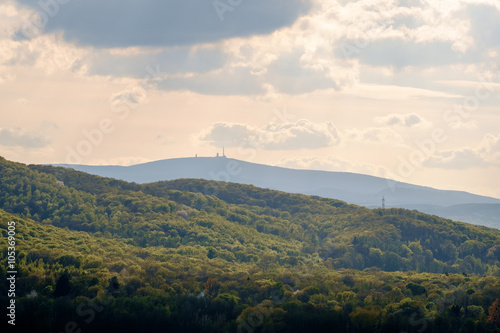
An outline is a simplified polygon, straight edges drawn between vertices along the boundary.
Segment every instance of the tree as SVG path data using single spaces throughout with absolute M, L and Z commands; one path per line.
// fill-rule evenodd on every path
M 412 295 L 416 296 L 424 294 L 426 291 L 425 287 L 421 286 L 420 284 L 416 284 L 412 282 L 408 283 L 406 286 L 407 290 L 408 288 L 412 293 Z
M 456 246 L 450 241 L 448 241 L 443 245 L 441 247 L 444 261 L 452 261 L 454 262 L 458 257 L 458 250 Z
M 492 304 L 489 308 L 488 311 L 489 316 L 488 317 L 488 322 L 500 327 L 500 303 L 498 297 Z
M 215 278 L 208 278 L 208 279 L 205 284 L 205 289 L 204 289 L 207 299 L 213 299 L 216 295 L 219 288 L 220 287 L 217 279 Z
M 389 252 L 384 256 L 385 262 L 385 269 L 388 271 L 396 271 L 400 269 L 401 264 L 402 260 L 401 260 L 400 256 L 393 252 Z
M 108 291 L 111 295 L 115 295 L 119 293 L 121 287 L 116 276 L 115 276 L 110 279 L 109 278 Z
M 65 273 L 61 275 L 56 284 L 56 288 L 54 292 L 54 297 L 60 297 L 68 295 L 71 290 L 69 274 Z
M 217 255 L 216 251 L 212 248 L 209 248 L 207 255 L 208 258 L 211 259 L 215 258 Z

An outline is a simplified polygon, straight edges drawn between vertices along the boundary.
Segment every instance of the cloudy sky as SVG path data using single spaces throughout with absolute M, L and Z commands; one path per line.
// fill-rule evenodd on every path
M 252 162 L 291 167 L 365 173 L 438 188 L 462 190 L 500 198 L 500 2 L 495 0 L 172 0 L 3 0 L 0 5 L 0 156 L 25 163 L 133 164 L 161 159 L 194 156 L 213 156 L 225 146 L 227 156 Z

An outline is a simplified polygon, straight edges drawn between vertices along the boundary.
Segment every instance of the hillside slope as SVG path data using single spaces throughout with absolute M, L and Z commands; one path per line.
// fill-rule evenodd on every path
M 424 327 L 430 332 L 476 331 L 481 332 L 498 332 L 495 326 L 488 324 L 487 313 L 500 293 L 500 231 L 401 209 L 372 210 L 333 199 L 288 193 L 233 183 L 189 179 L 143 184 L 136 184 L 91 175 L 69 169 L 14 163 L 0 158 L 0 230 L 4 239 L 7 235 L 7 221 L 16 221 L 17 257 L 17 317 L 20 331 L 64 331 L 68 322 L 75 322 L 78 328 L 99 332 L 121 331 L 216 332 L 270 331 L 283 332 L 330 332 L 332 326 L 347 332 L 419 331 Z M 7 285 L 0 284 L 0 304 L 7 305 Z M 5 265 L 0 265 L 0 280 L 6 281 Z M 1 251 L 0 261 L 7 261 L 6 252 Z
M 268 253 L 279 261 L 295 263 L 301 260 L 328 260 L 333 267 L 362 269 L 375 266 L 388 270 L 417 270 L 435 272 L 461 272 L 492 273 L 497 270 L 495 246 L 500 244 L 500 231 L 453 221 L 402 209 L 372 210 L 337 200 L 263 189 L 248 185 L 200 180 L 182 180 L 144 184 L 135 184 L 93 176 L 68 169 L 45 166 L 19 167 L 27 174 L 20 188 L 18 179 L 11 179 L 14 185 L 8 185 L 4 175 L 2 189 L 17 188 L 16 196 L 28 201 L 23 207 L 25 215 L 43 221 L 47 215 L 55 214 L 51 224 L 72 229 L 105 233 L 114 237 L 130 237 L 140 246 L 152 245 L 174 247 L 181 245 L 199 245 L 212 248 L 212 254 L 231 258 L 238 252 L 234 260 L 247 260 Z M 19 213 L 19 203 L 6 203 L 0 197 L 0 208 Z M 29 185 L 36 177 L 46 185 Z M 65 183 L 65 187 L 56 187 L 57 178 Z M 63 201 L 69 203 L 58 209 L 56 204 Z M 77 207 L 71 206 L 77 197 L 80 203 Z M 44 186 L 50 187 L 42 193 Z
M 343 270 L 339 271 L 317 264 L 278 267 L 261 263 L 269 258 L 262 258 L 257 262 L 230 262 L 220 258 L 207 259 L 205 250 L 201 247 L 181 246 L 177 249 L 161 247 L 139 247 L 129 243 L 128 239 L 113 238 L 43 224 L 0 210 L 0 232 L 4 238 L 7 234 L 7 222 L 15 222 L 17 234 L 16 330 L 24 332 L 66 331 L 70 322 L 73 328 L 95 332 L 154 332 L 164 330 L 171 332 L 241 332 L 247 331 L 330 332 L 332 326 L 347 332 L 421 331 L 440 332 L 499 332 L 486 321 L 485 314 L 500 294 L 500 279 L 489 276 L 465 276 L 461 274 L 436 274 Z M 7 285 L 0 283 L 0 306 L 8 306 Z M 7 281 L 5 266 L 0 265 L 0 280 Z M 0 262 L 7 261 L 6 254 L 1 251 Z
M 446 211 L 445 207 L 460 205 L 467 205 L 473 211 L 481 210 L 475 204 L 497 204 L 500 208 L 500 199 L 476 195 L 465 192 L 441 190 L 399 182 L 377 177 L 343 172 L 333 172 L 289 169 L 258 164 L 222 157 L 217 158 L 199 157 L 197 158 L 183 158 L 158 161 L 126 167 L 114 166 L 100 166 L 64 165 L 66 167 L 96 175 L 124 180 L 129 182 L 144 183 L 185 178 L 227 181 L 237 183 L 254 185 L 260 187 L 288 192 L 329 197 L 372 208 L 381 206 L 381 197 L 385 197 L 387 207 L 396 207 L 414 209 L 447 217 L 451 216 Z M 468 211 L 460 210 L 453 216 L 458 220 L 493 227 L 500 228 L 500 216 L 489 214 L 473 214 Z

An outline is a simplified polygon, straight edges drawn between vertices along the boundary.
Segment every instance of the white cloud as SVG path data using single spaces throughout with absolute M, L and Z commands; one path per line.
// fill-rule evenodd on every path
M 0 6 L 0 38 L 9 38 L 14 35 L 16 31 L 21 27 L 23 22 L 29 15 L 30 11 L 26 9 L 22 8 L 16 2 L 12 0 L 3 0 Z
M 130 87 L 125 90 L 115 94 L 111 96 L 110 101 L 111 105 L 115 108 L 120 108 L 118 107 L 126 106 L 130 108 L 133 108 L 144 102 L 147 96 L 147 91 L 139 86 L 133 86 L 135 87 Z
M 427 128 L 432 126 L 432 123 L 428 121 L 418 114 L 416 113 L 399 114 L 395 113 L 392 113 L 385 116 L 374 117 L 374 121 L 377 123 L 389 126 L 401 126 L 411 128 L 415 127 L 420 128 Z
M 470 121 L 463 121 L 462 119 L 456 118 L 458 119 L 454 122 L 449 124 L 450 127 L 456 130 L 460 129 L 467 130 L 473 130 L 478 128 L 478 126 L 476 122 L 472 120 Z
M 38 134 L 28 132 L 23 129 L 19 128 L 0 128 L 0 146 L 13 147 L 20 147 L 28 149 L 38 149 L 46 147 L 51 143 L 44 135 Z
M 482 141 L 477 148 L 477 152 L 482 156 L 484 160 L 488 163 L 500 165 L 500 134 L 496 136 L 488 133 L 484 137 Z
M 366 144 L 372 144 L 379 145 L 383 143 L 389 144 L 393 146 L 404 146 L 405 141 L 402 136 L 397 133 L 392 129 L 387 127 L 371 127 L 363 129 L 348 129 L 343 132 L 343 137 L 346 141 L 359 142 Z
M 76 76 L 81 75 L 85 75 L 87 71 L 87 63 L 90 58 L 88 50 L 80 49 L 64 42 L 60 37 L 52 35 L 45 35 L 29 40 L 17 41 L 6 39 L 0 39 L 0 83 L 7 81 L 13 81 L 17 79 L 20 72 L 25 71 L 29 71 L 40 76 L 43 80 L 60 75 L 65 72 L 70 73 Z
M 175 139 L 169 136 L 164 136 L 166 135 L 158 134 L 156 138 L 156 142 L 157 142 L 161 145 L 171 145 L 175 143 L 176 142 Z
M 28 100 L 25 98 L 18 98 L 15 102 L 17 105 L 22 106 L 26 106 L 28 104 Z
M 357 96 L 362 96 L 366 98 L 381 100 L 405 100 L 422 98 L 429 99 L 434 98 L 447 99 L 460 98 L 461 96 L 457 94 L 450 93 L 434 90 L 411 87 L 394 85 L 380 84 L 366 84 L 360 83 L 343 91 L 344 93 Z
M 425 162 L 425 166 L 432 167 L 450 169 L 465 169 L 477 167 L 500 166 L 500 136 L 487 133 L 483 138 L 479 145 L 475 147 L 465 147 L 453 150 L 448 150 L 438 151 Z
M 304 119 L 293 123 L 289 122 L 279 124 L 275 123 L 271 123 L 261 128 L 256 128 L 245 124 L 217 123 L 205 130 L 195 136 L 195 140 L 201 143 L 207 143 L 216 146 L 226 146 L 272 150 L 309 149 L 314 149 L 336 145 L 340 142 L 340 136 L 338 130 L 332 122 L 328 122 L 319 124 Z
M 6 83 L 15 79 L 15 77 L 13 74 L 9 73 L 9 70 L 5 67 L 0 66 L 0 84 L 2 84 Z

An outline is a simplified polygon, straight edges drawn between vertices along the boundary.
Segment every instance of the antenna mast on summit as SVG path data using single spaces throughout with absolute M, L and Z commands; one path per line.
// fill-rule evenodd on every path
M 383 195 L 382 200 L 382 209 L 385 209 L 385 198 Z

